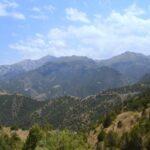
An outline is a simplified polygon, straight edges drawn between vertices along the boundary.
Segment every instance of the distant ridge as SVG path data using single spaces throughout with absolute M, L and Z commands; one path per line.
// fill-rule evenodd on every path
M 37 60 L 33 60 L 27 59 L 29 60 L 24 60 L 20 62 L 10 65 L 4 65 L 0 66 L 0 79 L 9 79 L 16 76 L 24 73 L 35 69 L 38 68 L 48 62 L 53 61 L 58 58 L 51 56 L 46 56 L 42 58 Z
M 0 88 L 1 88 L 14 93 L 18 92 L 26 95 L 31 96 L 34 98 L 42 100 L 50 98 L 54 98 L 66 95 L 77 96 L 83 97 L 94 94 L 102 90 L 105 90 L 109 88 L 119 87 L 124 85 L 127 83 L 126 79 L 122 74 L 115 70 L 109 67 L 103 66 L 98 66 L 98 64 L 93 60 L 86 57 L 74 56 L 70 56 L 72 57 L 61 57 L 56 59 L 56 60 L 45 63 L 45 64 L 38 68 L 24 73 L 7 80 L 8 81 L 2 80 L 0 84 Z
M 149 59 L 149 57 L 141 53 L 138 53 L 127 51 L 119 55 L 113 57 L 109 59 L 101 60 L 100 59 L 100 63 L 110 65 L 113 63 L 121 62 L 130 61 L 135 61 L 139 60 L 140 61 L 142 59 Z
M 99 61 L 99 65 L 102 66 L 107 66 L 112 68 L 118 71 L 126 76 L 130 81 L 134 83 L 138 81 L 144 75 L 150 71 L 150 57 L 139 53 L 136 53 L 127 51 L 127 52 L 124 53 L 119 55 L 106 60 Z
M 0 88 L 11 93 L 19 93 L 27 95 L 40 100 L 44 100 L 50 98 L 54 98 L 66 95 L 75 96 L 85 97 L 86 96 L 95 94 L 100 91 L 119 87 L 126 85 L 130 85 L 139 81 L 145 74 L 150 73 L 150 60 L 149 56 L 146 56 L 142 54 L 130 52 L 126 52 L 122 54 L 106 60 L 101 61 L 97 61 L 83 56 L 73 56 L 59 57 L 47 56 L 37 60 L 26 60 L 12 65 L 6 66 L 0 66 Z

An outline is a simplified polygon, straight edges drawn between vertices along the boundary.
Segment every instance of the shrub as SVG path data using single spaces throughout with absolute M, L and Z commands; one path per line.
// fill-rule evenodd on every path
M 127 133 L 123 134 L 121 142 L 121 149 L 124 150 L 130 150 L 128 149 L 137 150 L 142 150 L 142 139 L 135 130 L 132 130 L 131 133 Z
M 103 127 L 105 128 L 109 127 L 112 121 L 110 115 L 107 115 L 104 120 L 103 123 Z
M 117 127 L 120 128 L 122 127 L 122 122 L 120 120 L 117 124 Z
M 20 144 L 22 144 L 21 140 L 17 134 L 15 133 L 13 133 L 10 138 L 10 146 L 12 150 L 20 150 L 22 145 Z
M 99 142 L 104 141 L 105 135 L 105 133 L 102 129 L 98 136 L 98 140 Z
M 4 133 L 1 133 L 0 138 L 0 150 L 11 150 L 10 145 L 10 141 L 8 135 Z
M 104 142 L 106 147 L 117 147 L 118 143 L 118 138 L 117 134 L 111 131 L 106 135 L 105 140 Z
M 84 139 L 85 138 L 81 135 L 74 132 L 68 131 L 69 130 L 64 130 L 62 131 L 52 131 L 47 134 L 46 138 L 43 138 L 40 142 L 37 147 L 37 149 L 41 149 L 54 150 L 87 150 L 89 149 L 88 145 Z
M 52 125 L 48 123 L 44 125 L 43 124 L 42 129 L 47 132 L 48 131 L 50 131 L 54 129 Z
M 144 143 L 144 147 L 148 150 L 150 150 L 150 136 L 149 134 L 147 138 L 146 136 L 146 141 Z
M 116 116 L 115 110 L 114 112 L 110 112 L 112 113 L 106 115 L 103 119 L 103 122 L 102 123 L 104 128 L 106 128 L 110 126 L 113 120 L 115 120 Z
M 30 131 L 26 141 L 24 145 L 23 150 L 35 150 L 36 147 L 38 143 L 42 138 L 43 134 L 39 126 L 37 125 L 36 125 L 32 127 Z
M 10 128 L 13 132 L 14 129 L 15 131 L 19 129 L 17 125 L 15 125 Z

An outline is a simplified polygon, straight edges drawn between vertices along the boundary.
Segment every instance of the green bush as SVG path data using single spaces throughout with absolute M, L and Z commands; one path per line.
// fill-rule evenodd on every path
M 22 146 L 22 144 L 21 140 L 17 134 L 16 133 L 12 133 L 11 137 L 10 138 L 10 146 L 12 150 L 20 150 Z
M 44 125 L 42 125 L 42 130 L 47 131 L 45 132 L 50 131 L 54 129 L 52 125 L 48 123 Z
M 148 150 L 150 150 L 150 133 L 146 138 L 145 136 L 144 147 Z
M 21 150 L 22 146 L 22 143 L 20 139 L 17 135 L 18 134 L 14 133 L 10 136 L 9 136 L 3 132 L 1 132 L 0 135 L 0 150 Z
M 102 130 L 101 130 L 98 136 L 98 140 L 99 142 L 104 141 L 105 136 L 105 132 Z
M 10 140 L 8 136 L 9 135 L 4 134 L 6 133 L 1 133 L 0 136 L 0 150 L 11 150 L 10 144 Z
M 120 128 L 122 127 L 122 122 L 120 120 L 117 124 L 117 127 Z
M 133 130 L 129 133 L 127 133 L 123 134 L 121 141 L 121 145 L 120 143 L 121 146 L 120 146 L 122 150 L 131 150 L 129 149 L 134 150 L 142 150 L 142 137 L 138 134 L 136 130 Z
M 0 129 L 1 131 L 3 127 L 1 126 L 3 125 L 0 125 Z
M 111 131 L 105 136 L 105 138 L 104 142 L 106 147 L 117 147 L 118 145 L 118 138 L 117 133 L 115 133 Z
M 112 122 L 112 120 L 110 116 L 111 115 L 107 115 L 104 120 L 103 123 L 103 127 L 106 128 L 110 126 Z
M 19 129 L 20 128 L 16 125 L 15 125 L 10 128 L 13 132 L 14 129 L 15 131 Z
M 41 129 L 38 125 L 36 125 L 32 127 L 30 131 L 26 141 L 24 145 L 23 150 L 35 150 L 36 147 L 39 141 L 42 139 L 43 133 Z
M 113 120 L 115 120 L 116 116 L 116 114 L 114 110 L 113 112 L 112 112 L 108 114 L 104 117 L 101 118 L 102 124 L 104 128 L 106 128 L 110 126 Z
M 64 131 L 52 131 L 48 134 L 47 134 L 46 138 L 43 138 L 40 142 L 37 147 L 37 149 L 41 149 L 42 150 L 42 149 L 55 150 L 87 150 L 89 149 L 88 145 L 84 139 L 84 137 L 83 136 L 73 132 L 66 130 L 62 130 Z

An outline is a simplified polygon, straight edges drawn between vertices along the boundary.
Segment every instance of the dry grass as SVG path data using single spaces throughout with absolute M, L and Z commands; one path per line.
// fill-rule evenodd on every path
M 94 131 L 90 131 L 89 136 L 88 134 L 88 139 L 87 140 L 90 145 L 94 148 L 95 148 L 95 146 L 98 141 L 97 137 L 99 133 L 100 129 L 101 131 L 101 126 L 98 126 Z
M 129 111 L 127 112 L 121 113 L 121 114 L 117 116 L 117 117 L 110 126 L 106 129 L 105 130 L 107 134 L 109 131 L 117 132 L 116 133 L 121 136 L 124 132 L 129 132 L 138 122 L 141 116 L 141 113 L 137 112 L 133 112 Z M 122 125 L 119 125 L 120 124 Z
M 8 135 L 9 136 L 11 136 L 12 133 L 16 133 L 20 138 L 22 141 L 25 141 L 29 133 L 29 131 L 25 130 L 17 129 L 19 130 L 13 131 L 8 127 L 3 127 L 2 131 Z

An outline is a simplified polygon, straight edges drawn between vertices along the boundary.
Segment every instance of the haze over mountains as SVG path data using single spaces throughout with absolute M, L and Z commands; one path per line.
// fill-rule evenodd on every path
M 62 57 L 56 58 L 58 57 L 47 56 L 38 60 L 28 60 L 15 64 L 7 66 L 0 66 L 0 89 L 5 90 L 11 93 L 21 93 L 32 97 L 39 100 L 43 100 L 68 95 L 84 97 L 95 94 L 100 91 L 120 87 L 126 85 L 132 84 L 138 82 L 145 75 L 150 72 L 150 57 L 140 54 L 130 52 L 126 52 L 120 55 L 119 55 L 107 60 L 97 61 L 91 59 L 86 57 L 74 56 L 66 57 Z
M 102 65 L 108 66 L 115 69 L 121 73 L 123 74 L 130 79 L 130 81 L 135 83 L 136 82 L 145 74 L 149 72 L 150 72 L 150 56 L 146 56 L 142 54 L 138 53 L 128 52 L 126 52 L 118 56 L 116 56 L 110 59 L 102 61 L 100 61 L 100 65 L 104 66 Z
M 44 57 L 38 60 L 25 60 L 18 63 L 17 63 L 10 65 L 4 65 L 0 66 L 0 78 L 3 79 L 9 79 L 16 76 L 17 75 L 19 75 L 28 71 L 33 70 L 43 65 L 48 62 L 52 61 L 52 60 L 56 59 L 55 57 L 51 56 L 48 56 Z

